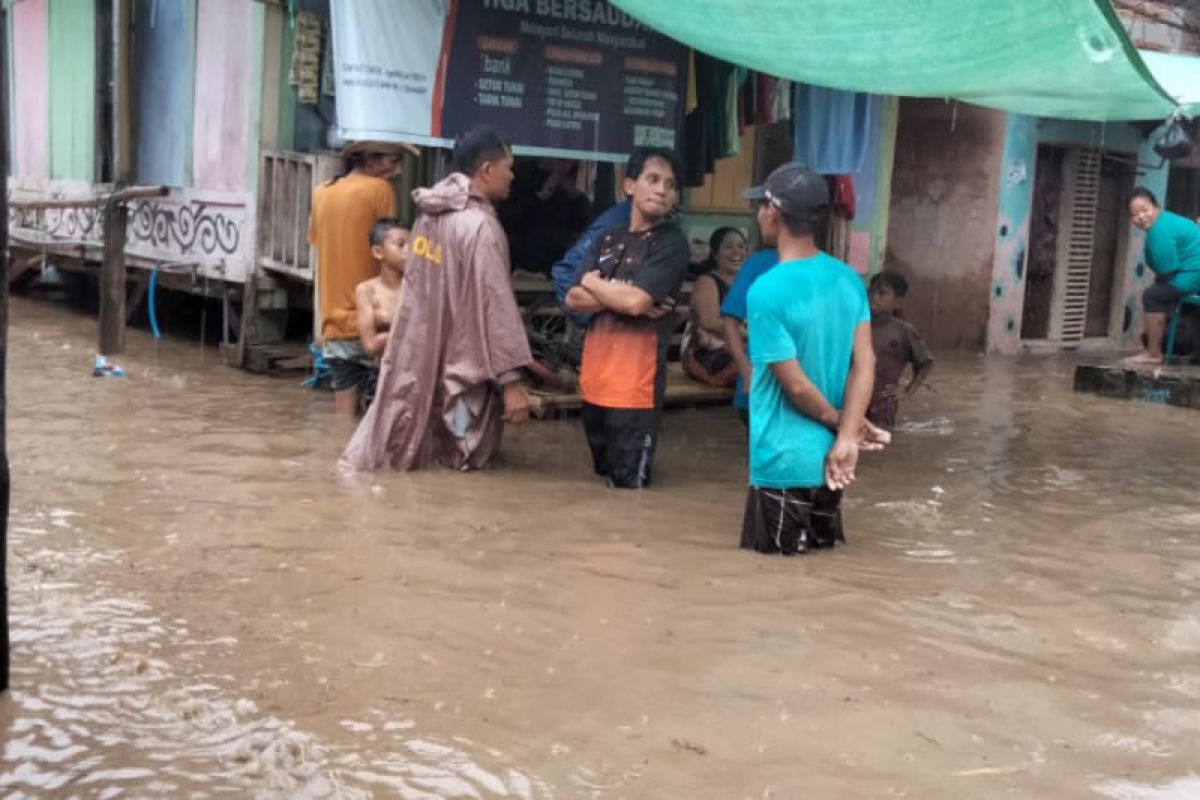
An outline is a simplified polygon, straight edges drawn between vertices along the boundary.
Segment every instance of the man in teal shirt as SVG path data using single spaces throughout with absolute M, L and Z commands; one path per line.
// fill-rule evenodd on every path
M 1154 193 L 1140 186 L 1133 193 L 1129 206 L 1132 223 L 1145 232 L 1145 262 L 1155 274 L 1155 281 L 1143 294 L 1146 349 L 1128 360 L 1130 364 L 1151 366 L 1163 364 L 1162 346 L 1167 315 L 1184 295 L 1200 293 L 1200 227 L 1191 220 L 1160 208 Z
M 817 249 L 813 233 L 830 202 L 824 178 L 807 167 L 792 163 L 773 171 L 763 186 L 747 191 L 747 198 L 761 201 L 757 218 L 766 241 L 777 240 L 780 261 L 751 286 L 747 300 L 752 382 L 750 393 L 750 482 L 740 546 L 766 553 L 798 554 L 844 540 L 840 509 L 842 491 L 853 482 L 860 447 L 883 444 L 885 437 L 864 444 L 865 415 L 870 399 L 875 368 L 868 298 L 861 279 L 852 268 Z

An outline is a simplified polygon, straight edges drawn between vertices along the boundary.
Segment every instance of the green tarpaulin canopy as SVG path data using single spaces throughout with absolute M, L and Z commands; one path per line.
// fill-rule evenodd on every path
M 1107 0 L 782 0 L 610 0 L 646 24 L 698 50 L 772 75 L 829 87 L 901 96 L 946 97 L 1031 115 L 1083 120 L 1150 120 L 1167 118 L 1177 106 L 1136 52 Z

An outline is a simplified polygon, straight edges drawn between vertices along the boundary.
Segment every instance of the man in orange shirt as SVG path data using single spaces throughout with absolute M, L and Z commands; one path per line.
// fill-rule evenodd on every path
M 359 338 L 355 289 L 359 284 L 380 275 L 380 267 L 370 251 L 370 230 L 378 219 L 396 216 L 395 195 L 390 180 L 397 176 L 403 152 L 419 153 L 412 145 L 384 142 L 362 141 L 352 143 L 343 150 L 343 174 L 316 188 L 313 193 L 308 241 L 317 249 L 317 279 L 320 328 L 324 360 L 329 365 L 337 412 L 349 416 L 356 414 L 361 393 L 374 362 L 364 351 Z
M 581 414 L 596 472 L 616 488 L 642 488 L 649 485 L 656 441 L 658 417 L 665 391 L 667 346 L 675 320 L 671 309 L 686 272 L 689 253 L 685 235 L 668 219 L 677 199 L 678 157 L 669 150 L 646 148 L 635 151 L 627 164 L 624 188 L 632 203 L 630 223 L 604 233 L 581 265 L 565 302 L 571 312 L 593 314 L 585 339 L 579 383 L 584 402 Z

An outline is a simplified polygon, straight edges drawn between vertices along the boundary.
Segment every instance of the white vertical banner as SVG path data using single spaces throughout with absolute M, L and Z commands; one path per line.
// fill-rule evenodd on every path
M 433 137 L 438 72 L 449 0 L 331 0 L 331 14 L 337 101 L 337 127 L 343 140 L 401 140 L 419 143 L 441 143 Z

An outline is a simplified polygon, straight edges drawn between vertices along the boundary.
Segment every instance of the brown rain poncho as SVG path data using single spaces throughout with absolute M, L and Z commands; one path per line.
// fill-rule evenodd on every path
M 376 396 L 342 456 L 342 464 L 355 470 L 412 470 L 436 464 L 460 470 L 484 468 L 499 446 L 503 427 L 503 403 L 498 380 L 511 380 L 513 372 L 533 361 L 511 284 L 507 240 L 489 201 L 471 192 L 468 177 L 455 172 L 430 189 L 418 189 L 412 194 L 420 212 L 410 238 L 409 253 L 399 305 L 382 360 Z

